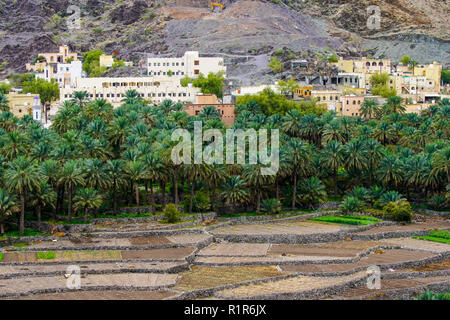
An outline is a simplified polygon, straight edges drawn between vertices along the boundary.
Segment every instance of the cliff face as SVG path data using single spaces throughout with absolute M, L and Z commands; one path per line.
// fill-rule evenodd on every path
M 254 68 L 264 69 L 269 55 L 275 50 L 286 47 L 298 52 L 307 50 L 320 51 L 327 50 L 349 55 L 369 54 L 386 56 L 395 59 L 404 54 L 409 54 L 418 60 L 425 62 L 435 60 L 443 62 L 449 62 L 449 49 L 448 34 L 450 27 L 448 19 L 449 0 L 283 0 L 277 4 L 266 1 L 234 0 L 221 0 L 226 7 L 222 12 L 210 12 L 209 7 L 210 0 L 85 0 L 80 1 L 58 0 L 3 0 L 0 6 L 0 64 L 4 63 L 3 76 L 10 72 L 25 72 L 25 63 L 30 62 L 38 53 L 56 50 L 59 44 L 68 44 L 73 50 L 84 51 L 99 48 L 107 52 L 118 51 L 121 58 L 138 60 L 146 53 L 179 54 L 187 50 L 199 50 L 203 53 L 222 54 L 232 60 L 230 68 L 238 78 L 240 69 L 247 74 L 252 62 Z M 370 30 L 367 26 L 368 13 L 366 8 L 371 5 L 377 5 L 381 10 L 381 21 L 379 30 Z M 72 3 L 80 7 L 80 29 L 71 29 L 68 23 L 75 16 L 66 10 Z

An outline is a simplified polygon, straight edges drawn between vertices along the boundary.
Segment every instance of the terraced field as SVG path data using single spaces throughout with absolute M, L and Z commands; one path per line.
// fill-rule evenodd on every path
M 14 245 L 4 243 L 0 250 L 0 299 L 200 299 L 407 299 L 427 290 L 450 291 L 450 244 L 412 238 L 425 235 L 432 229 L 450 230 L 450 220 L 437 217 L 423 217 L 420 222 L 404 225 L 387 222 L 378 222 L 368 225 L 349 225 L 309 220 L 319 214 L 304 214 L 285 218 L 261 217 L 257 221 L 233 219 L 223 219 L 209 226 L 203 226 L 198 223 L 167 226 L 152 222 L 109 223 L 97 224 L 90 232 L 67 233 L 62 236 L 17 238 Z M 381 271 L 381 289 L 367 288 L 367 267 L 377 265 Z M 80 273 L 80 286 L 75 288 L 69 285 L 78 277 L 67 270 L 75 267 Z

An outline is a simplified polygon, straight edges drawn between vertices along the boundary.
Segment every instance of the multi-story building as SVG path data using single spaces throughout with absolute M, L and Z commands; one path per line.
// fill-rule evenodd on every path
M 58 84 L 60 88 L 71 86 L 74 86 L 77 78 L 81 78 L 83 73 L 82 69 L 82 65 L 81 61 L 73 61 L 69 63 L 65 63 L 49 64 L 44 68 L 43 73 L 36 74 L 36 78 L 41 78 L 49 82 L 55 80 Z
M 26 115 L 33 115 L 33 119 L 35 115 L 32 110 L 37 108 L 35 107 L 38 106 L 41 108 L 40 99 L 38 94 L 33 94 L 29 93 L 23 94 L 15 92 L 10 92 L 7 96 L 9 103 L 9 108 L 11 113 L 16 117 L 21 118 Z M 39 118 L 40 120 L 40 115 Z
M 311 98 L 316 100 L 317 104 L 320 105 L 326 105 L 327 109 L 328 110 L 339 111 L 341 93 L 337 90 L 312 90 L 311 93 Z
M 155 103 L 160 103 L 165 100 L 171 100 L 175 102 L 188 103 L 194 102 L 196 95 L 200 92 L 199 88 L 190 86 L 184 87 L 180 85 L 180 77 L 120 77 L 116 78 L 78 78 L 74 87 L 61 88 L 60 93 L 60 101 L 63 102 L 71 99 L 74 91 L 86 91 L 90 99 L 106 99 L 115 107 L 120 106 L 127 90 L 136 90 L 144 99 L 149 100 Z
M 198 116 L 202 110 L 206 107 L 210 106 L 214 106 L 218 110 L 221 115 L 221 118 L 224 123 L 230 126 L 234 124 L 235 116 L 234 109 L 235 111 L 235 104 L 226 104 L 220 103 L 217 99 L 216 95 L 213 94 L 209 95 L 196 95 L 195 103 L 186 105 L 185 108 L 186 113 L 192 116 Z
M 230 93 L 234 96 L 254 95 L 259 93 L 266 89 L 270 89 L 276 93 L 280 93 L 280 91 L 277 86 L 276 84 L 261 84 L 263 85 L 259 85 L 242 87 L 231 92 L 233 93 Z
M 376 73 L 391 73 L 391 61 L 388 59 L 371 59 L 367 58 L 344 60 L 341 56 L 337 64 L 339 72 L 348 73 L 367 73 L 371 74 Z
M 298 99 L 299 98 L 309 98 L 311 97 L 311 93 L 314 89 L 315 88 L 311 85 L 302 85 L 304 86 L 300 86 L 295 90 L 294 95 L 294 100 Z
M 43 57 L 46 61 L 34 64 L 26 64 L 27 71 L 42 72 L 44 68 L 47 64 L 66 63 L 73 61 L 77 61 L 78 57 L 77 53 L 70 52 L 68 45 L 64 45 L 59 47 L 59 52 L 55 53 L 39 53 L 37 57 Z
M 437 63 L 438 62 L 433 62 L 433 64 L 423 65 L 415 67 L 413 71 L 414 72 L 414 76 L 419 77 L 424 77 L 429 80 L 433 80 L 435 84 L 436 88 L 436 92 L 440 93 L 441 77 L 442 69 L 442 65 Z
M 212 72 L 213 73 L 223 72 L 225 76 L 226 68 L 224 65 L 224 59 L 219 57 L 199 57 L 199 53 L 196 51 L 186 51 L 183 57 L 171 58 L 148 58 L 147 64 L 148 68 L 148 76 L 157 76 L 161 77 L 168 76 L 187 76 L 190 78 L 196 78 L 200 73 L 207 75 Z

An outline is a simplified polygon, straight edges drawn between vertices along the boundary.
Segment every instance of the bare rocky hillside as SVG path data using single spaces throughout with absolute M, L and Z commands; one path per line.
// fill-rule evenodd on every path
M 57 0 L 3 0 L 0 4 L 0 64 L 5 62 L 7 72 L 24 72 L 25 63 L 32 61 L 38 52 L 56 50 L 59 44 L 69 44 L 71 48 L 80 52 L 98 48 L 108 52 L 118 51 L 121 58 L 137 61 L 148 54 L 173 55 L 180 54 L 187 50 L 198 50 L 205 54 L 224 55 L 231 77 L 247 83 L 260 82 L 271 77 L 267 64 L 273 51 L 285 47 L 299 53 L 308 50 L 315 52 L 335 52 L 349 56 L 367 55 L 382 56 L 398 59 L 401 55 L 408 54 L 422 62 L 440 61 L 444 63 L 450 61 L 449 30 L 449 0 L 283 0 L 278 3 L 259 0 L 222 0 L 226 7 L 222 12 L 210 12 L 208 0 L 83 0 L 79 1 Z M 366 10 L 369 5 L 378 5 L 381 9 L 381 22 L 379 30 L 369 30 L 366 24 L 369 15 Z M 79 29 L 69 29 L 68 24 L 73 16 L 67 9 L 73 3 L 81 8 L 81 24 Z

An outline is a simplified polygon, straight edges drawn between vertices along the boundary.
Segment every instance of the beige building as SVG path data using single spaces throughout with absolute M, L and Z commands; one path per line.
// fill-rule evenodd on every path
M 69 46 L 65 45 L 59 47 L 59 52 L 55 53 L 40 53 L 37 55 L 45 58 L 46 62 L 37 63 L 33 65 L 34 64 L 26 64 L 27 71 L 42 72 L 47 64 L 66 63 L 69 61 L 77 61 L 78 57 L 77 53 L 70 52 Z
M 143 99 L 150 100 L 155 103 L 160 103 L 165 100 L 171 100 L 175 102 L 188 103 L 194 102 L 196 95 L 200 93 L 200 89 L 190 86 L 186 87 L 180 86 L 180 77 L 173 77 L 169 78 L 165 77 L 119 77 L 115 78 L 78 78 L 74 87 L 60 89 L 60 101 L 63 102 L 71 99 L 74 91 L 87 91 L 88 95 L 91 99 L 106 99 L 115 107 L 120 106 L 127 90 L 135 90 L 140 94 Z
M 348 95 L 344 96 L 341 96 L 340 99 L 341 104 L 339 112 L 341 116 L 356 116 L 356 117 L 360 116 L 360 112 L 361 107 L 364 102 L 364 96 Z
M 391 73 L 391 61 L 388 59 L 372 59 L 366 58 L 358 59 L 354 59 L 344 60 L 341 56 L 337 64 L 339 72 L 350 73 L 367 73 L 371 74 L 376 73 Z
M 6 95 L 9 102 L 9 108 L 11 113 L 16 117 L 21 118 L 25 115 L 32 115 L 33 107 L 36 103 L 36 97 L 39 102 L 39 94 L 33 94 L 29 93 L 23 94 L 15 92 L 11 92 Z
M 208 106 L 214 106 L 218 110 L 222 117 L 221 118 L 224 123 L 230 126 L 234 124 L 235 116 L 234 109 L 235 111 L 235 104 L 223 104 L 218 101 L 216 95 L 197 95 L 196 100 L 195 98 L 195 103 L 186 105 L 184 110 L 191 116 L 198 116 L 203 109 Z
M 312 90 L 311 93 L 311 98 L 316 100 L 318 105 L 326 105 L 327 109 L 327 110 L 331 110 L 338 111 L 340 106 L 340 102 L 341 92 L 337 90 Z
M 114 63 L 114 59 L 112 55 L 108 55 L 102 54 L 99 58 L 99 65 L 100 67 L 104 67 L 111 68 Z

